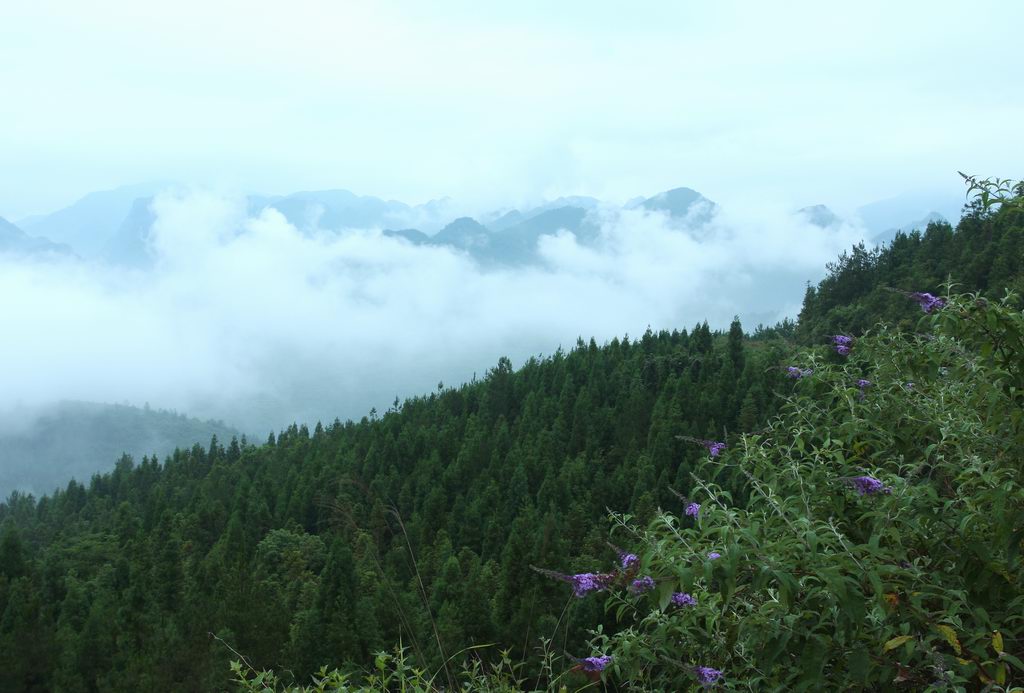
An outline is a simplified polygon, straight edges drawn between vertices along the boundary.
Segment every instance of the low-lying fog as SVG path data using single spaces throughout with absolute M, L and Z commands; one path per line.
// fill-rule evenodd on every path
M 340 231 L 298 230 L 273 208 L 250 217 L 245 201 L 196 191 L 160 195 L 151 203 L 156 219 L 148 240 L 152 268 L 128 269 L 70 258 L 26 259 L 0 256 L 0 289 L 6 338 L 0 344 L 0 409 L 71 399 L 153 405 L 224 420 L 244 430 L 262 434 L 291 422 L 359 418 L 374 407 L 382 411 L 395 399 L 481 376 L 504 354 L 517 366 L 530 356 L 573 346 L 578 336 L 604 341 L 625 334 L 639 336 L 647 329 L 689 328 L 705 319 L 721 329 L 738 313 L 747 329 L 797 314 L 806 281 L 820 279 L 826 264 L 864 235 L 863 230 L 843 224 L 823 229 L 784 209 L 721 209 L 698 230 L 662 214 L 608 207 L 590 212 L 600 233 L 585 245 L 569 232 L 539 238 L 538 262 L 518 267 L 482 266 L 466 253 L 447 247 L 416 245 L 373 229 Z

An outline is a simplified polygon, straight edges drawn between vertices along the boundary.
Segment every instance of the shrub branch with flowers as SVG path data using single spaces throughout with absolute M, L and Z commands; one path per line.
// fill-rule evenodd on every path
M 713 449 L 693 475 L 690 498 L 641 527 L 628 515 L 614 515 L 614 540 L 637 552 L 632 571 L 650 580 L 643 591 L 609 580 L 607 605 L 626 627 L 612 635 L 596 630 L 590 647 L 612 658 L 605 674 L 625 690 L 686 690 L 713 687 L 725 690 L 1023 690 L 1024 678 L 1024 484 L 1024 322 L 1018 297 L 1010 293 L 1000 302 L 966 294 L 924 303 L 919 335 L 885 330 L 806 352 L 794 392 L 780 414 L 761 435 L 744 435 L 726 449 Z M 727 490 L 738 483 L 748 501 L 742 505 Z

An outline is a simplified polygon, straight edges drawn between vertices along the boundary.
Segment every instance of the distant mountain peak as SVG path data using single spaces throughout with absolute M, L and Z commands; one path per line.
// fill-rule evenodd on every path
M 140 197 L 133 202 L 130 211 L 119 227 L 117 231 L 104 247 L 103 254 L 104 259 L 116 264 L 139 267 L 145 267 L 152 263 L 149 246 L 152 227 L 156 220 L 156 215 L 152 209 L 153 197 Z
M 65 244 L 55 243 L 44 237 L 31 236 L 18 226 L 0 217 L 0 253 L 10 253 L 18 255 L 43 255 L 48 254 L 53 255 L 70 256 L 74 255 L 70 247 Z
M 897 228 L 893 228 L 876 235 L 871 239 L 873 243 L 880 244 L 891 242 L 896 237 L 897 233 L 904 233 L 909 234 L 915 231 L 924 232 L 931 223 L 949 223 L 945 216 L 937 212 L 932 211 L 919 220 L 909 223 Z
M 963 204 L 963 195 L 951 194 L 943 192 L 919 192 L 903 194 L 871 203 L 858 208 L 857 215 L 867 230 L 879 233 L 905 228 L 930 214 L 940 214 L 944 219 L 959 219 L 960 211 Z
M 640 202 L 638 207 L 649 211 L 666 212 L 671 218 L 682 219 L 689 217 L 696 223 L 704 223 L 710 220 L 717 205 L 697 191 L 687 187 L 679 187 L 659 193 Z
M 524 214 L 517 209 L 513 209 L 502 213 L 486 223 L 487 227 L 495 231 L 500 231 L 520 223 L 525 219 Z
M 825 205 L 820 204 L 800 208 L 796 214 L 805 218 L 808 223 L 821 228 L 827 228 L 841 224 L 841 218 Z
M 25 231 L 32 236 L 43 237 L 59 244 L 66 244 L 86 258 L 95 258 L 101 255 L 132 208 L 133 203 L 140 197 L 149 197 L 174 186 L 166 182 L 152 182 L 118 187 L 113 189 L 89 193 L 68 206 L 49 214 L 35 216 L 23 222 Z
M 432 237 L 432 243 L 448 245 L 466 250 L 488 246 L 490 233 L 487 228 L 471 217 L 459 217 L 448 224 Z
M 931 211 L 921 219 L 906 225 L 901 229 L 902 231 L 925 230 L 930 223 L 949 223 L 948 219 L 940 213 L 935 211 Z

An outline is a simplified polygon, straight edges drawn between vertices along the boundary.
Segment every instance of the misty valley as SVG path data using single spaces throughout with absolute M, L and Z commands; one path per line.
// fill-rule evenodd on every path
M 230 198 L 161 182 L 92 193 L 63 209 L 0 225 L 4 291 L 13 296 L 44 295 L 54 315 L 16 313 L 10 318 L 25 329 L 8 362 L 39 358 L 50 365 L 45 374 L 12 371 L 6 379 L 0 435 L 0 492 L 48 493 L 73 478 L 86 483 L 93 473 L 109 471 L 120 456 L 162 458 L 176 449 L 239 436 L 255 441 L 290 424 L 362 417 L 401 398 L 431 391 L 435 382 L 468 382 L 505 354 L 518 363 L 593 336 L 603 341 L 623 334 L 679 327 L 678 317 L 699 309 L 721 329 L 737 314 L 748 324 L 774 324 L 796 303 L 804 280 L 822 274 L 824 262 L 854 241 L 884 242 L 899 231 L 921 230 L 956 213 L 956 198 L 910 196 L 868 204 L 846 221 L 821 204 L 783 213 L 749 227 L 694 190 L 679 188 L 617 205 L 586 197 L 561 198 L 521 210 L 500 208 L 465 217 L 449 197 L 414 206 L 338 190 Z M 744 282 L 721 285 L 715 263 L 749 264 Z M 167 373 L 167 349 L 183 350 L 190 361 Z M 35 340 L 46 332 L 48 345 Z
M 0 693 L 875 693 L 1024 693 L 1024 106 L 1019 51 L 1024 2 L 785 2 L 516 3 L 175 0 L 0 2 Z
M 0 506 L 0 658 L 14 690 L 218 690 L 229 684 L 252 691 L 311 684 L 310 690 L 364 690 L 356 685 L 513 691 L 562 685 L 661 690 L 725 685 L 740 672 L 751 687 L 788 688 L 841 671 L 852 686 L 901 676 L 916 686 L 933 676 L 935 653 L 952 647 L 963 664 L 942 676 L 1005 677 L 1016 662 L 1016 622 L 1002 605 L 1024 599 L 1007 576 L 1021 545 L 1020 410 L 1024 208 L 1019 191 L 1001 203 L 970 201 L 955 227 L 925 210 L 922 229 L 895 211 L 878 232 L 817 205 L 776 220 L 778 239 L 837 254 L 819 269 L 824 278 L 804 289 L 798 317 L 746 327 L 741 319 L 668 328 L 671 312 L 632 336 L 581 337 L 515 364 L 504 356 L 468 377 L 438 353 L 397 371 L 443 381 L 354 417 L 299 418 L 301 397 L 338 412 L 387 397 L 373 360 L 364 378 L 334 379 L 332 341 L 278 342 L 271 354 L 318 366 L 317 380 L 249 382 L 225 380 L 228 352 L 205 354 L 210 382 L 197 384 L 191 371 L 129 383 L 210 412 L 236 411 L 237 426 L 150 407 L 77 401 L 83 390 L 42 382 L 53 402 L 6 403 L 0 460 L 7 501 Z M 285 265 L 313 245 L 325 263 L 307 262 L 288 280 L 312 287 L 315 308 L 399 310 L 365 273 L 357 287 L 325 273 L 356 271 L 374 245 L 411 256 L 401 268 L 429 261 L 508 288 L 539 280 L 571 282 L 571 268 L 549 245 L 567 244 L 590 265 L 631 262 L 623 225 L 683 264 L 685 251 L 713 252 L 737 232 L 718 207 L 693 191 L 678 189 L 612 210 L 592 200 L 487 216 L 489 226 L 462 216 L 428 233 L 344 227 L 428 212 L 345 194 L 300 194 L 301 204 L 239 211 L 239 203 L 189 192 L 116 203 L 129 216 L 109 238 L 125 243 L 130 220 L 139 262 L 126 268 L 65 234 L 6 248 L 4 281 L 64 281 L 85 299 L 131 305 L 117 284 L 126 277 L 166 301 L 182 281 L 175 254 L 186 248 L 212 271 L 264 254 Z M 205 248 L 184 238 L 177 249 L 160 236 L 180 217 L 228 239 Z M 798 299 L 801 284 L 774 276 L 750 279 L 761 293 L 781 302 Z M 423 326 L 394 314 L 392 338 L 422 349 Z M 938 539 L 951 511 L 972 530 L 950 544 Z M 690 642 L 692 666 L 665 666 L 680 637 Z M 192 322 L 188 309 L 168 303 L 166 321 Z M 933 626 L 935 608 L 958 614 L 958 625 Z M 715 298 L 729 312 L 744 292 Z M 97 267 L 114 279 L 99 296 Z M 469 346 L 479 355 L 494 345 L 486 336 Z M 77 366 L 72 358 L 53 364 L 59 374 Z M 385 351 L 381 362 L 421 353 Z M 998 646 L 999 665 L 982 659 Z M 34 228 L 60 228 L 41 217 Z

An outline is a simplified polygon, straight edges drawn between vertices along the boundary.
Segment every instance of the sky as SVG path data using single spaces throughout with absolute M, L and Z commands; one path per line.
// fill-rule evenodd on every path
M 157 3 L 137 0 L 0 2 L 0 101 L 0 215 L 13 220 L 62 207 L 90 191 L 152 180 L 171 180 L 231 191 L 282 193 L 303 189 L 341 188 L 415 204 L 447 195 L 481 208 L 580 193 L 618 201 L 686 184 L 723 203 L 759 199 L 797 206 L 824 202 L 840 210 L 909 190 L 961 190 L 956 169 L 984 175 L 1019 176 L 1024 140 L 1002 135 L 1018 131 L 1024 115 L 1018 52 L 1024 2 L 700 3 L 480 2 L 371 3 L 307 0 L 285 3 L 196 0 Z

